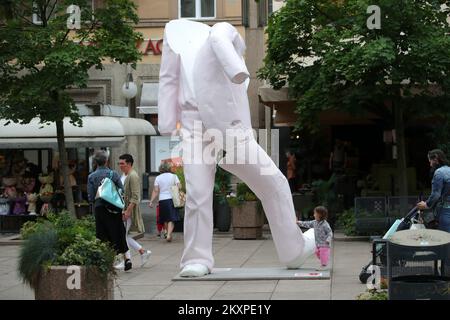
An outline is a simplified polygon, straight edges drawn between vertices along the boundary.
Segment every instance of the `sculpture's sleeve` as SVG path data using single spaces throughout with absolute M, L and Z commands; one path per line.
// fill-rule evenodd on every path
M 227 23 L 217 23 L 211 30 L 210 37 L 210 41 L 212 49 L 223 68 L 225 73 L 232 82 L 238 84 L 243 83 L 250 75 L 242 57 L 242 54 L 245 49 L 245 44 L 241 37 L 234 27 Z M 237 50 L 241 51 L 239 54 Z
M 159 78 L 158 105 L 158 129 L 161 135 L 169 135 L 176 130 L 176 126 L 179 119 L 180 108 L 178 100 L 179 92 L 180 59 L 179 55 L 174 52 L 169 45 L 166 37 L 164 34 L 163 46 Z

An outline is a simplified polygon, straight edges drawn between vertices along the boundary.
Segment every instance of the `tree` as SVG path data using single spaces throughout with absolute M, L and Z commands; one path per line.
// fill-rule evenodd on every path
M 450 28 L 447 22 L 450 1 L 438 0 L 420 1 L 416 0 L 288 0 L 285 6 L 270 17 L 267 29 L 268 45 L 264 66 L 259 72 L 259 77 L 268 80 L 276 90 L 288 83 L 290 95 L 296 100 L 296 113 L 301 115 L 297 121 L 297 129 L 318 130 L 318 117 L 322 111 L 332 109 L 346 111 L 355 115 L 376 114 L 384 121 L 387 129 L 395 128 L 397 135 L 398 157 L 397 165 L 401 176 L 399 183 L 401 196 L 407 193 L 404 127 L 410 121 L 424 116 L 449 114 L 450 74 Z
M 68 116 L 72 124 L 82 126 L 82 119 L 79 115 L 77 108 L 67 89 L 75 87 L 87 87 L 88 71 L 92 68 L 101 69 L 107 58 L 114 63 L 131 63 L 133 68 L 140 55 L 135 42 L 141 39 L 141 34 L 134 32 L 133 25 L 139 21 L 134 3 L 129 0 L 103 0 L 103 5 L 93 11 L 91 1 L 83 0 L 42 0 L 28 1 L 8 0 L 2 8 L 3 23 L 0 22 L 0 117 L 17 123 L 26 124 L 37 116 L 43 125 L 53 122 L 56 123 L 58 147 L 61 163 L 62 174 L 64 178 L 64 189 L 67 206 L 71 213 L 75 214 L 73 199 L 68 176 L 67 155 L 65 145 L 63 119 Z M 78 6 L 81 11 L 67 10 L 71 4 Z M 80 21 L 79 29 L 70 29 L 75 24 Z M 33 23 L 33 13 L 36 20 L 40 23 Z

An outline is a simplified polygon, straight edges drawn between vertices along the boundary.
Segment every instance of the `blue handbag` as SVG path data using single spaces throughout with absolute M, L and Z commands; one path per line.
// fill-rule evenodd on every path
M 123 198 L 116 185 L 112 180 L 113 171 L 110 171 L 109 177 L 105 177 L 98 188 L 97 193 L 97 198 L 100 198 L 119 209 L 123 209 L 125 205 Z

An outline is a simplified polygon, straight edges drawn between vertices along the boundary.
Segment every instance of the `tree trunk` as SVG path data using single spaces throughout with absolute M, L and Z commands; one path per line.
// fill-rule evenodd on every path
M 396 133 L 397 155 L 398 182 L 399 188 L 399 196 L 408 196 L 407 181 L 407 176 L 406 153 L 405 134 L 403 114 L 403 109 L 401 104 L 397 101 L 394 106 L 395 127 Z
M 69 178 L 68 161 L 64 137 L 64 124 L 63 120 L 56 121 L 57 135 L 58 146 L 60 157 L 60 172 L 62 173 L 64 180 L 64 188 L 65 200 L 67 208 L 72 215 L 76 216 L 73 197 L 72 189 L 70 185 Z

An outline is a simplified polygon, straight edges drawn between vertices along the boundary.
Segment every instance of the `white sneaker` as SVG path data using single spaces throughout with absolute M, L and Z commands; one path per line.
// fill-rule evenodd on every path
M 114 265 L 114 268 L 117 270 L 123 270 L 125 267 L 125 263 L 123 260 L 118 263 Z
M 141 255 L 141 267 L 143 267 L 148 261 L 152 253 L 150 250 L 144 250 L 146 251 L 142 254 Z
M 208 269 L 205 265 L 199 264 L 189 264 L 184 267 L 180 273 L 181 278 L 182 277 L 200 277 L 209 274 L 209 270 Z

